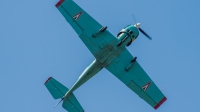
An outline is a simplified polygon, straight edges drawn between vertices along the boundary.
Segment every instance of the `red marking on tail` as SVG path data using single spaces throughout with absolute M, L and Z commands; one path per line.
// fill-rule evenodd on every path
M 54 6 L 58 7 L 65 1 L 63 0 L 61 0 Z
M 45 84 L 53 77 L 49 77 L 45 82 L 44 84 Z

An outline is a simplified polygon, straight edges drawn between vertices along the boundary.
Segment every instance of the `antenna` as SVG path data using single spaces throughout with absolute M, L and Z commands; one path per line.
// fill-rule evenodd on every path
M 162 91 L 168 86 L 164 86 L 161 90 Z
M 54 108 L 61 102 L 66 98 L 64 96 L 54 107 Z

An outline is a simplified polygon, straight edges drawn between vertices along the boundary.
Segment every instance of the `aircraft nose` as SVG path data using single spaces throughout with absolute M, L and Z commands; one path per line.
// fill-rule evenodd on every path
M 137 24 L 133 25 L 139 29 L 141 24 L 139 23 L 135 23 Z

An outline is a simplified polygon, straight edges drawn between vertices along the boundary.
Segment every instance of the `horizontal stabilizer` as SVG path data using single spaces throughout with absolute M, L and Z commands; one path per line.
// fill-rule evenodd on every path
M 54 99 L 58 99 L 63 97 L 68 90 L 68 88 L 67 88 L 59 82 L 53 78 L 51 77 L 49 77 L 45 83 L 45 85 L 47 88 L 49 92 L 50 92 Z
M 68 88 L 67 88 L 59 82 L 53 78 L 51 77 L 49 77 L 45 83 L 44 83 L 48 90 L 50 92 L 54 99 L 58 99 L 61 98 L 65 95 L 68 90 Z M 62 106 L 65 109 L 69 112 L 84 112 L 84 111 L 82 107 L 72 92 L 70 95 L 69 95 L 65 98 L 64 99 Z
M 76 98 L 73 94 L 69 95 L 63 102 L 62 107 L 64 108 L 69 112 L 84 112 L 83 108 L 82 107 Z

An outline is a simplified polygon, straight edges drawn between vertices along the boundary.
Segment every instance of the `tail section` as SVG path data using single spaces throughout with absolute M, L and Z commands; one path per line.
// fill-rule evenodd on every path
M 45 87 L 46 86 L 48 90 L 51 94 L 54 99 L 58 99 L 63 97 L 68 90 L 68 88 L 67 88 L 56 80 L 54 78 L 50 77 L 49 77 L 45 83 Z
M 44 84 L 47 88 L 49 92 L 50 92 L 54 99 L 57 99 L 62 98 L 69 89 L 67 88 L 59 82 L 53 78 L 51 77 L 50 76 Z M 69 112 L 84 112 L 83 108 L 82 107 L 76 98 L 73 93 L 66 97 L 63 102 L 62 107 L 68 111 Z

